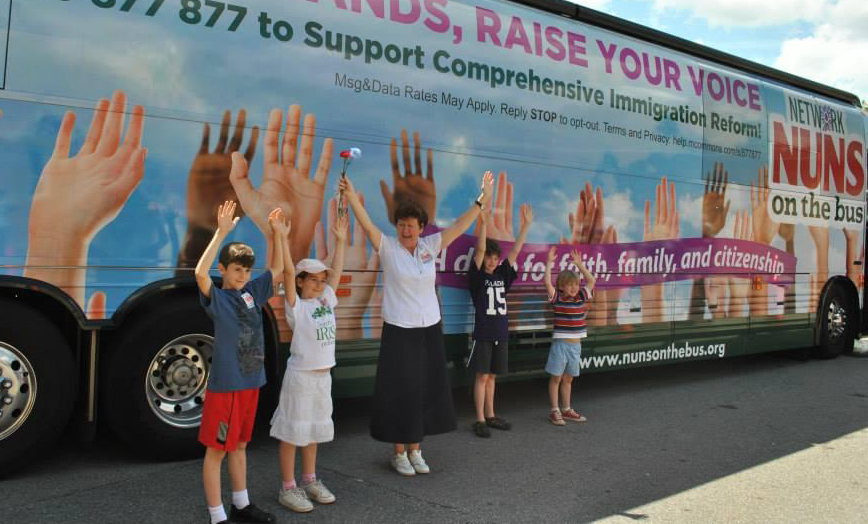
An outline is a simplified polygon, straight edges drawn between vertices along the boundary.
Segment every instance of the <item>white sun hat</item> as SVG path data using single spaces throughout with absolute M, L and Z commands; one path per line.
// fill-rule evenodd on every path
M 330 272 L 333 270 L 317 259 L 306 258 L 299 261 L 296 266 L 296 274 L 303 272 L 314 274 L 323 272 L 325 271 Z

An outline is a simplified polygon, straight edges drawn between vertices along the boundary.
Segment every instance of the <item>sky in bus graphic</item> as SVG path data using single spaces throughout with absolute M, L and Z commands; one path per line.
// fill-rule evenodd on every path
M 635 251 L 637 261 L 661 249 L 684 272 L 682 257 L 722 253 L 721 243 L 758 256 L 777 256 L 787 273 L 798 272 L 795 294 L 810 297 L 809 273 L 850 274 L 845 253 L 859 252 L 861 238 L 835 221 L 788 220 L 773 211 L 774 196 L 804 189 L 778 187 L 792 177 L 792 170 L 775 179 L 773 157 L 775 117 L 790 130 L 789 99 L 820 100 L 748 74 L 621 35 L 504 2 L 402 2 L 396 15 L 386 1 L 382 18 L 373 10 L 379 3 L 256 1 L 255 8 L 271 19 L 264 34 L 251 2 L 237 0 L 251 11 L 233 32 L 234 13 L 207 27 L 211 7 L 196 24 L 168 2 L 151 15 L 143 13 L 153 2 L 138 2 L 131 11 L 82 2 L 15 3 L 9 38 L 6 89 L 0 92 L 0 165 L 4 166 L 0 209 L 0 272 L 21 276 L 27 253 L 34 191 L 51 156 L 66 110 L 78 115 L 71 136 L 71 152 L 80 151 L 97 100 L 123 89 L 129 109 L 141 103 L 147 111 L 141 141 L 147 152 L 143 177 L 116 210 L 102 218 L 88 244 L 86 277 L 74 293 L 84 309 L 88 297 L 98 297 L 108 317 L 132 292 L 148 283 L 188 272 L 213 232 L 212 207 L 235 194 L 227 182 L 230 151 L 245 152 L 253 186 L 271 198 L 279 193 L 293 211 L 298 250 L 327 257 L 329 209 L 324 200 L 340 174 L 339 151 L 358 145 L 366 153 L 351 175 L 376 226 L 393 235 L 390 215 L 401 198 L 419 199 L 436 226 L 444 227 L 464 212 L 478 192 L 478 175 L 488 169 L 509 173 L 499 182 L 492 236 L 506 244 L 514 239 L 519 204 L 533 204 L 535 218 L 527 238 L 535 269 L 544 259 L 543 246 L 567 241 L 590 245 L 583 250 L 616 268 L 622 251 Z M 354 234 L 347 262 L 349 283 L 341 300 L 356 312 L 338 325 L 353 326 L 363 310 L 366 336 L 377 323 L 377 257 L 363 235 Z M 838 158 L 864 136 L 863 119 L 840 105 L 827 103 L 831 109 L 817 112 L 820 131 L 832 137 Z M 672 228 L 644 244 L 643 206 L 661 207 L 660 185 L 664 176 L 677 193 L 665 207 L 678 212 Z M 466 291 L 446 284 L 441 291 L 446 331 L 463 331 Z M 252 214 L 241 221 L 230 238 L 251 244 L 262 262 L 266 247 Z M 692 284 L 675 270 L 665 284 L 679 308 L 688 302 Z M 761 208 L 750 198 L 762 168 L 769 168 L 772 196 Z M 281 161 L 288 118 L 299 129 L 289 141 L 300 146 L 292 167 Z M 58 198 L 81 199 L 80 171 L 63 179 Z M 315 174 L 327 137 L 334 137 L 330 171 L 317 182 Z M 858 182 L 852 166 L 865 160 L 862 150 L 843 164 L 850 186 Z M 418 47 L 424 54 L 390 62 L 387 53 Z M 850 198 L 846 185 L 840 195 L 819 191 L 816 199 Z M 590 217 L 597 221 L 592 236 L 576 224 Z M 89 193 L 83 201 L 105 204 L 106 194 Z M 837 191 L 838 162 L 829 176 L 831 192 Z M 726 182 L 709 191 L 707 182 L 726 173 Z M 545 90 L 556 82 L 563 83 L 566 97 Z M 800 313 L 812 309 L 805 297 L 796 302 Z M 487 66 L 488 80 L 468 73 Z M 309 134 L 310 158 L 300 161 Z M 823 233 L 805 226 L 831 228 Z

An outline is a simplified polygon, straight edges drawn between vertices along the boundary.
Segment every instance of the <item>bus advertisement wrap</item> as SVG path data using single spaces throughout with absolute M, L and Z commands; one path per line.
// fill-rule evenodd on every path
M 346 0 L 202 2 L 198 0 L 55 0 L 12 3 L 0 127 L 0 151 L 5 175 L 0 201 L 0 272 L 39 279 L 62 288 L 93 318 L 107 318 L 136 290 L 155 280 L 189 274 L 214 230 L 217 203 L 235 196 L 228 179 L 230 151 L 245 152 L 256 191 L 294 217 L 290 242 L 293 256 L 328 257 L 330 200 L 336 195 L 336 152 L 354 145 L 365 150 L 350 174 L 378 228 L 391 232 L 389 213 L 401 199 L 415 198 L 427 210 L 433 229 L 447 226 L 468 207 L 484 170 L 498 172 L 490 237 L 509 245 L 515 239 L 519 204 L 532 204 L 535 220 L 518 261 L 518 287 L 540 285 L 547 246 L 562 245 L 555 272 L 567 268 L 563 255 L 576 244 L 601 282 L 599 305 L 610 311 L 590 320 L 597 326 L 729 316 L 815 312 L 819 289 L 831 274 L 846 275 L 859 285 L 863 268 L 852 265 L 861 251 L 865 214 L 865 150 L 863 118 L 857 109 L 623 35 L 498 0 Z M 378 257 L 357 230 L 348 251 L 346 286 L 340 297 L 342 338 L 376 338 L 379 334 Z M 468 333 L 472 319 L 462 274 L 472 256 L 473 230 L 442 253 L 439 279 L 446 333 Z M 268 144 L 292 135 L 304 134 L 295 167 L 269 153 Z M 232 235 L 265 253 L 257 226 L 264 214 L 252 209 Z M 697 285 L 716 307 L 693 301 Z M 642 286 L 642 299 L 628 297 L 634 286 Z M 790 310 L 779 298 L 789 293 Z
M 487 292 L 488 310 L 508 314 L 508 374 L 512 379 L 540 377 L 552 339 L 553 313 L 543 281 L 549 250 L 555 248 L 554 275 L 570 269 L 575 249 L 597 281 L 585 318 L 581 368 L 589 372 L 811 347 L 815 355 L 830 358 L 849 350 L 860 331 L 865 259 L 866 119 L 854 96 L 580 7 L 564 16 L 501 0 L 0 0 L 0 39 L 4 44 L 0 106 L 0 477 L 42 455 L 74 420 L 77 434 L 94 436 L 102 421 L 132 448 L 159 458 L 202 456 L 197 438 L 215 350 L 212 323 L 199 303 L 193 270 L 217 230 L 217 208 L 227 200 L 238 201 L 241 219 L 226 239 L 248 243 L 256 251 L 255 274 L 265 268 L 267 215 L 277 207 L 293 222 L 285 240 L 294 261 L 313 256 L 329 266 L 334 258 L 342 152 L 360 148 L 347 173 L 375 227 L 393 236 L 395 208 L 411 199 L 429 216 L 425 235 L 442 231 L 471 209 L 484 172 L 495 173 L 486 234 L 509 254 L 532 207 L 532 223 L 514 261 L 518 275 L 507 293 Z M 381 260 L 351 212 L 347 248 L 336 296 L 336 365 L 332 371 L 334 398 L 370 395 L 374 389 L 383 324 Z M 453 386 L 469 385 L 475 372 L 464 364 L 475 322 L 466 277 L 478 240 L 473 226 L 437 253 L 424 252 L 425 261 L 435 260 L 447 375 Z M 262 315 L 266 382 L 262 407 L 280 383 L 292 337 L 279 288 Z M 249 164 L 249 179 L 229 178 L 235 152 Z M 544 8 L 569 11 L 567 3 L 533 0 Z

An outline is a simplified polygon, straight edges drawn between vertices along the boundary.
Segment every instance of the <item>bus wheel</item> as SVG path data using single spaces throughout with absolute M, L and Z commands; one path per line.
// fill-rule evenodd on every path
M 109 425 L 128 446 L 138 453 L 154 458 L 170 460 L 188 458 L 201 455 L 203 449 L 196 439 L 200 425 L 213 347 L 212 325 L 196 300 L 174 300 L 123 328 L 120 336 L 107 358 L 104 370 L 103 405 Z
M 36 311 L 17 302 L 0 300 L 0 366 L 0 476 L 5 476 L 39 458 L 60 435 L 70 418 L 77 389 L 76 372 L 70 348 L 56 327 Z
M 855 336 L 855 313 L 852 308 L 853 301 L 847 292 L 838 285 L 830 285 L 822 301 L 818 316 L 819 344 L 815 349 L 814 354 L 817 358 L 827 359 L 834 358 L 845 352 L 852 350 Z

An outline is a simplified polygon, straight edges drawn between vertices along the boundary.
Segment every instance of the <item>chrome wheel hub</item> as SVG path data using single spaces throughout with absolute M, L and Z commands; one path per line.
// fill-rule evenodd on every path
M 160 420 L 173 427 L 186 428 L 196 427 L 200 425 L 213 348 L 213 337 L 201 334 L 190 334 L 178 338 L 170 342 L 158 351 L 148 368 L 145 380 L 145 391 L 149 405 Z
M 846 309 L 839 305 L 838 301 L 833 299 L 830 303 L 827 313 L 827 331 L 831 339 L 835 340 L 844 334 L 847 328 L 847 313 Z
M 11 345 L 0 341 L 0 441 L 11 435 L 22 426 L 30 414 L 35 403 L 37 392 L 37 387 L 36 377 L 32 366 L 21 351 Z

